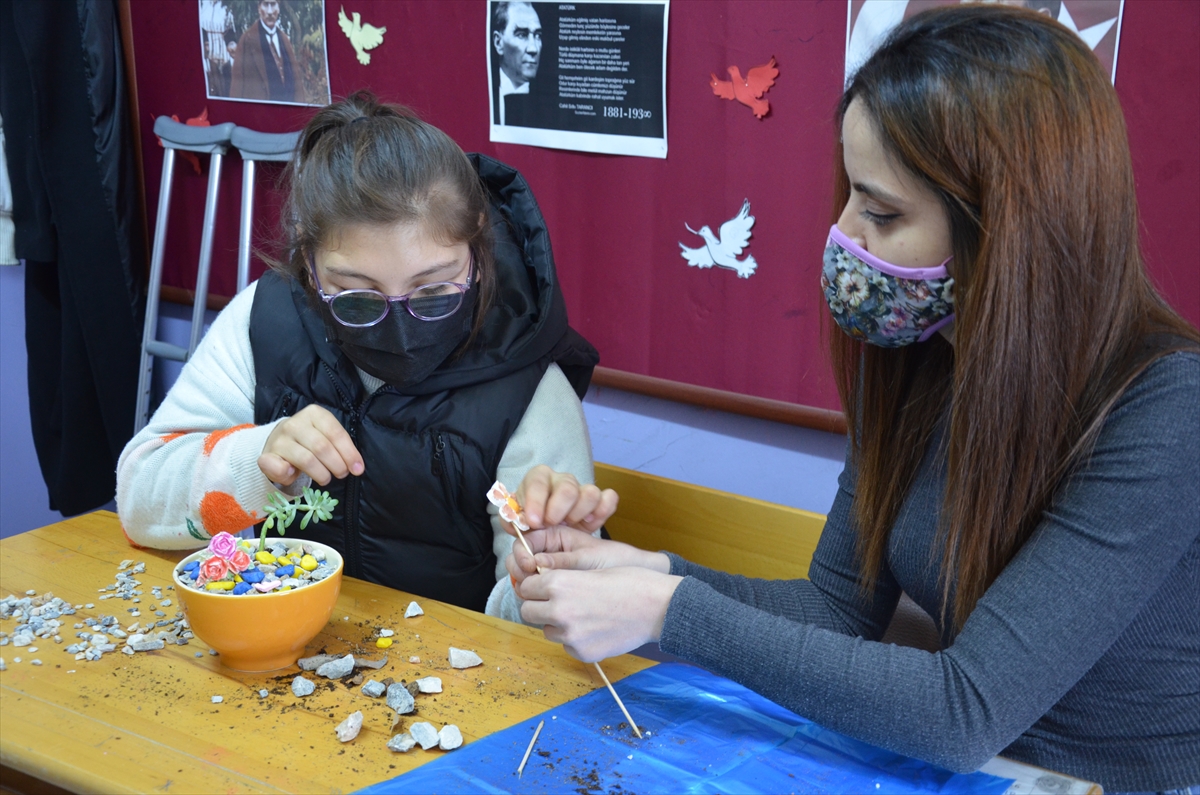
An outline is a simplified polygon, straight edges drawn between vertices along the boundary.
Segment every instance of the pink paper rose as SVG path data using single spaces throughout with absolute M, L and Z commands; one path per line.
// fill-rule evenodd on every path
M 250 567 L 251 563 L 251 558 L 244 550 L 238 549 L 232 555 L 229 559 L 233 571 L 238 572 L 244 571 Z
M 206 580 L 211 581 L 219 580 L 225 577 L 230 569 L 229 562 L 220 557 L 213 557 L 206 560 L 201 564 L 200 569 L 201 574 Z
M 229 561 L 237 550 L 237 540 L 230 534 L 226 532 L 220 532 L 211 539 L 208 549 L 216 556 Z

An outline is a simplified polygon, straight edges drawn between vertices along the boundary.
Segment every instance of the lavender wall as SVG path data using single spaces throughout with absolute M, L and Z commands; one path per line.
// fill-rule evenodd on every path
M 48 494 L 38 466 L 30 428 L 24 336 L 24 265 L 18 266 L 0 266 L 0 538 L 48 524 L 62 518 L 60 514 L 50 510 Z

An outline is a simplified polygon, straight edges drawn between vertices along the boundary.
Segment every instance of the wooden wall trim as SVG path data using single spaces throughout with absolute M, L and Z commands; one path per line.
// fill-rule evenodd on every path
M 608 387 L 676 402 L 843 435 L 847 434 L 845 416 L 840 412 L 725 391 L 598 366 L 592 376 L 592 384 L 599 387 Z M 160 294 L 161 300 L 192 306 L 194 299 L 194 291 L 163 285 Z M 207 308 L 214 311 L 222 310 L 231 299 L 227 297 L 209 294 L 207 298 Z
M 142 222 L 141 227 L 145 271 L 141 275 L 142 280 L 148 280 L 151 255 L 150 227 L 148 218 L 139 106 L 136 73 L 136 64 L 132 28 L 130 0 L 119 0 L 117 8 L 128 102 L 127 121 L 130 127 L 137 180 L 135 191 Z
M 846 431 L 845 416 L 840 412 L 736 393 L 603 367 L 596 367 L 592 380 L 592 385 L 617 389 L 686 404 L 844 435 Z

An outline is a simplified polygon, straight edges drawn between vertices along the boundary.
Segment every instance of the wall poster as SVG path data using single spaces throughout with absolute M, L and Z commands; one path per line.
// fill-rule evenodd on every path
M 1115 84 L 1118 44 L 1125 0 L 1003 0 L 1008 4 L 1028 8 L 1049 16 L 1076 32 L 1093 51 Z M 848 0 L 848 15 L 845 76 L 847 80 L 867 59 L 897 25 L 906 18 L 933 6 L 953 4 L 959 0 Z
M 663 158 L 667 155 L 666 89 L 666 55 L 669 0 L 578 0 L 568 3 L 536 2 L 505 2 L 493 0 L 488 4 L 487 42 L 489 70 L 490 141 L 601 153 Z
M 330 103 L 325 27 L 324 0 L 198 0 L 202 55 L 207 98 L 238 101 L 321 106 Z

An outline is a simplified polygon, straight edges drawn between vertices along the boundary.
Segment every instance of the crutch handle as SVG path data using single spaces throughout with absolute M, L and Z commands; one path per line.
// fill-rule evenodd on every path
M 172 149 L 196 152 L 224 154 L 230 144 L 236 125 L 230 122 L 207 126 L 192 126 L 177 122 L 168 117 L 159 116 L 154 123 L 154 132 L 162 141 L 164 146 Z
M 238 149 L 243 160 L 286 162 L 290 160 L 300 134 L 299 132 L 275 133 L 265 133 L 238 126 L 232 132 L 231 141 L 233 146 Z

